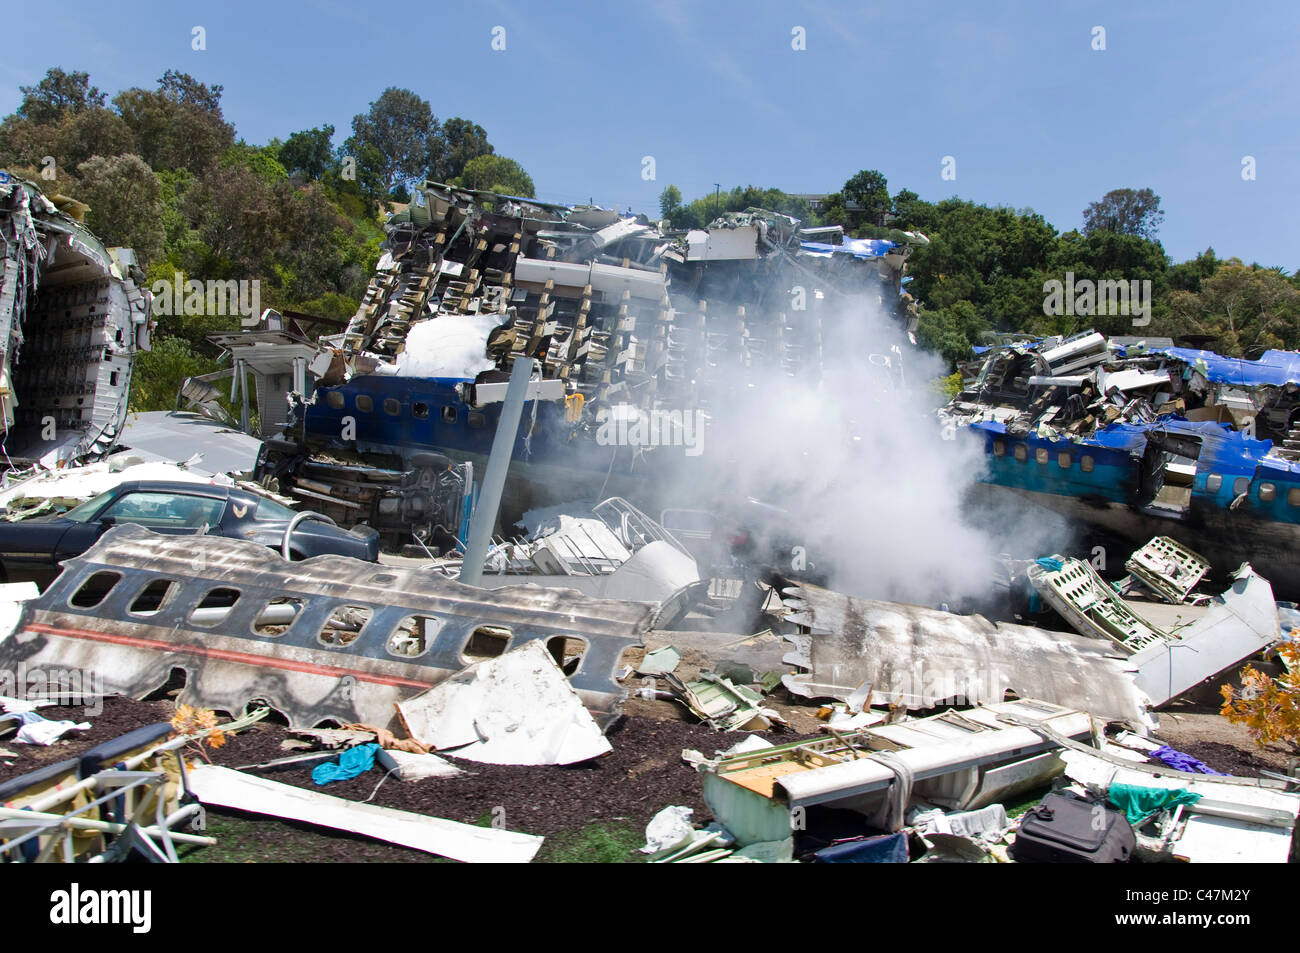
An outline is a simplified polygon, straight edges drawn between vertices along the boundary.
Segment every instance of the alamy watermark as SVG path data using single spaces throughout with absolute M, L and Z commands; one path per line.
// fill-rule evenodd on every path
M 1050 316 L 1132 316 L 1132 325 L 1136 327 L 1147 326 L 1151 320 L 1152 282 L 1148 279 L 1127 281 L 1106 279 L 1095 281 L 1088 279 L 1075 280 L 1073 271 L 1065 273 L 1065 282 L 1052 278 L 1043 284 L 1044 293 L 1043 314 Z
M 633 405 L 620 404 L 610 408 L 601 408 L 596 415 L 597 424 L 596 441 L 602 446 L 660 447 L 665 446 L 679 446 L 685 448 L 685 456 L 699 456 L 703 451 L 704 429 L 704 415 L 703 411 L 657 410 L 643 411 Z
M 28 667 L 25 662 L 18 662 L 16 669 L 0 669 L 0 696 L 30 701 L 48 701 L 62 707 L 84 706 L 86 715 L 94 717 L 103 711 L 103 679 L 99 673 L 76 668 L 58 668 Z
M 152 891 L 148 889 L 106 889 L 84 888 L 74 881 L 67 890 L 56 890 L 51 893 L 49 919 L 55 925 L 129 925 L 134 933 L 139 934 L 151 932 Z
M 152 284 L 150 289 L 153 295 L 153 314 L 162 316 L 240 315 L 243 327 L 253 327 L 258 323 L 261 313 L 259 280 L 186 280 L 183 273 L 175 271 L 174 280 L 160 279 Z

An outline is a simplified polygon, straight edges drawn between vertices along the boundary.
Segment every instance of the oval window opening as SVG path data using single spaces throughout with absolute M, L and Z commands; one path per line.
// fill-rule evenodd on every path
M 442 621 L 434 616 L 413 615 L 403 618 L 388 640 L 386 650 L 391 655 L 403 658 L 416 658 L 426 653 L 442 627 Z
M 217 587 L 209 591 L 190 613 L 190 622 L 195 625 L 206 626 L 216 625 L 225 621 L 240 598 L 240 592 L 229 587 Z
M 71 606 L 82 608 L 89 608 L 99 605 L 107 596 L 122 578 L 121 573 L 104 571 L 97 571 L 88 578 L 77 590 L 68 601 Z
M 512 633 L 508 628 L 493 626 L 479 626 L 473 630 L 462 651 L 462 657 L 466 665 L 498 657 L 504 653 L 509 644 Z
M 371 608 L 355 605 L 341 605 L 334 608 L 318 635 L 318 639 L 322 644 L 343 646 L 349 645 L 355 641 L 373 614 Z

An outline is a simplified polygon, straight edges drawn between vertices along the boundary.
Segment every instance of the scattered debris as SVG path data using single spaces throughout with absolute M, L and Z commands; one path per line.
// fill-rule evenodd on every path
M 790 549 L 775 528 L 729 534 L 725 517 L 698 508 L 689 486 L 705 433 L 725 430 L 736 392 L 781 375 L 816 375 L 845 301 L 867 299 L 915 329 L 900 277 L 918 232 L 865 240 L 753 207 L 690 230 L 593 206 L 569 207 L 428 183 L 388 223 L 381 257 L 357 313 L 346 323 L 268 310 L 257 328 L 210 336 L 230 356 L 229 368 L 183 382 L 175 413 L 125 414 L 133 354 L 148 347 L 150 298 L 130 250 L 102 248 L 79 223 L 76 205 L 9 178 L 0 181 L 0 230 L 12 251 L 0 273 L 0 408 L 10 471 L 0 481 L 0 520 L 8 540 L 44 533 L 101 493 L 156 484 L 278 513 L 287 527 L 276 540 L 179 512 L 167 526 L 97 515 L 76 544 L 49 544 L 48 589 L 0 584 L 0 667 L 56 665 L 102 674 L 105 693 L 178 695 L 178 739 L 157 726 L 0 783 L 0 853 L 26 860 L 176 859 L 175 844 L 212 842 L 177 825 L 202 822 L 201 802 L 344 830 L 464 861 L 531 861 L 542 838 L 367 804 L 391 775 L 404 782 L 397 804 L 499 773 L 588 763 L 565 783 L 611 763 L 613 727 L 639 675 L 638 705 L 724 731 L 782 729 L 786 744 L 753 733 L 711 756 L 684 749 L 716 821 L 696 830 L 689 805 L 663 808 L 647 825 L 644 853 L 653 862 L 1004 862 L 1010 859 L 1286 860 L 1300 809 L 1293 778 L 1221 776 L 1198 758 L 1147 738 L 1156 710 L 1244 660 L 1269 651 L 1289 671 L 1298 611 L 1272 591 L 1300 586 L 1293 559 L 1300 474 L 1300 358 L 1278 351 L 1244 362 L 1155 340 L 1108 338 L 1094 331 L 997 348 L 939 418 L 983 442 L 988 482 L 1144 544 L 1123 564 L 1130 577 L 1113 586 L 1088 562 L 1057 553 L 1026 566 L 1025 577 L 1074 632 L 832 592 L 825 559 L 782 568 Z M 355 795 L 377 760 L 384 772 L 366 801 L 338 798 L 210 764 L 189 768 L 184 749 L 207 755 L 224 740 L 215 710 L 239 713 L 261 703 L 290 721 L 287 758 L 250 746 L 247 770 L 298 770 Z M 92 723 L 47 719 L 35 709 L 51 702 L 21 688 L 3 698 L 5 740 L 47 746 Z M 303 518 L 284 505 L 307 504 L 363 541 L 364 553 L 291 560 L 291 536 Z M 674 754 L 699 726 L 678 724 L 675 747 L 618 773 L 686 772 Z M 1073 786 L 1049 795 L 1011 831 L 1007 802 L 1054 782 Z M 1212 562 L 1241 567 L 1220 597 L 1201 593 Z M 229 379 L 240 413 L 222 410 L 215 383 Z M 674 788 L 661 799 L 699 804 L 696 790 Z M 469 773 L 431 750 L 481 765 Z M 770 291 L 799 288 L 798 306 Z M 781 508 L 749 500 L 769 520 Z M 55 435 L 32 426 L 52 414 Z
M 204 828 L 203 808 L 192 798 L 184 749 L 217 733 L 241 731 L 265 716 L 264 709 L 232 722 L 178 735 L 169 721 L 146 725 L 84 751 L 78 757 L 58 761 L 0 783 L 0 853 L 6 860 L 29 862 L 121 862 L 142 857 L 150 862 L 177 862 L 176 844 L 215 845 L 214 838 L 181 830 L 182 825 L 198 832 Z
M 378 752 L 378 761 L 387 771 L 403 781 L 416 781 L 432 778 L 454 777 L 464 772 L 444 759 L 430 753 L 416 753 L 393 749 L 384 749 Z
M 685 682 L 670 673 L 665 677 L 674 695 L 698 717 L 713 727 L 722 730 L 763 730 L 771 727 L 772 723 L 783 721 L 775 710 L 763 706 L 763 696 L 744 685 L 738 685 L 717 673 L 704 671 L 695 680 Z
M 681 652 L 672 646 L 666 646 L 647 652 L 637 669 L 638 674 L 649 676 L 664 675 L 672 673 L 681 662 Z
M 340 755 L 338 761 L 317 765 L 312 771 L 312 778 L 315 783 L 322 786 L 336 781 L 347 780 L 367 772 L 374 766 L 377 754 L 381 750 L 379 744 L 371 742 L 350 747 Z
M 1167 537 L 1156 537 L 1132 555 L 1125 565 L 1126 570 L 1140 583 L 1166 601 L 1175 605 L 1188 601 L 1192 591 L 1210 569 L 1210 563 L 1202 557 Z
M 91 726 L 89 722 L 51 721 L 33 711 L 21 714 L 4 716 L 0 718 L 14 718 L 20 722 L 20 726 L 12 740 L 17 743 L 44 746 L 52 745 L 71 731 L 87 731 Z

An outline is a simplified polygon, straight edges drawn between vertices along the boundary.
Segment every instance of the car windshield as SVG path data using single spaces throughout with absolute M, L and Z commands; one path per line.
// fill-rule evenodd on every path
M 88 522 L 113 496 L 116 491 L 111 489 L 102 493 L 64 513 L 63 518 L 79 522 Z

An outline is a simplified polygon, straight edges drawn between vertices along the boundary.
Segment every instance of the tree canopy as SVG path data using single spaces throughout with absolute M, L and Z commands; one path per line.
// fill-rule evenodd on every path
M 1120 189 L 1109 191 L 1101 200 L 1091 203 L 1083 213 L 1083 231 L 1085 235 L 1101 232 L 1136 236 L 1153 241 L 1164 216 L 1160 208 L 1160 199 L 1149 187 L 1138 190 Z
M 477 156 L 466 163 L 462 174 L 455 182 L 463 188 L 477 189 L 531 198 L 535 196 L 533 180 L 515 160 L 495 154 Z
M 89 84 L 89 73 L 76 71 L 69 73 L 55 66 L 49 70 L 44 78 L 34 86 L 19 86 L 23 99 L 16 112 L 16 116 L 38 123 L 56 123 L 70 112 L 79 112 L 90 108 L 103 107 L 106 95 Z

